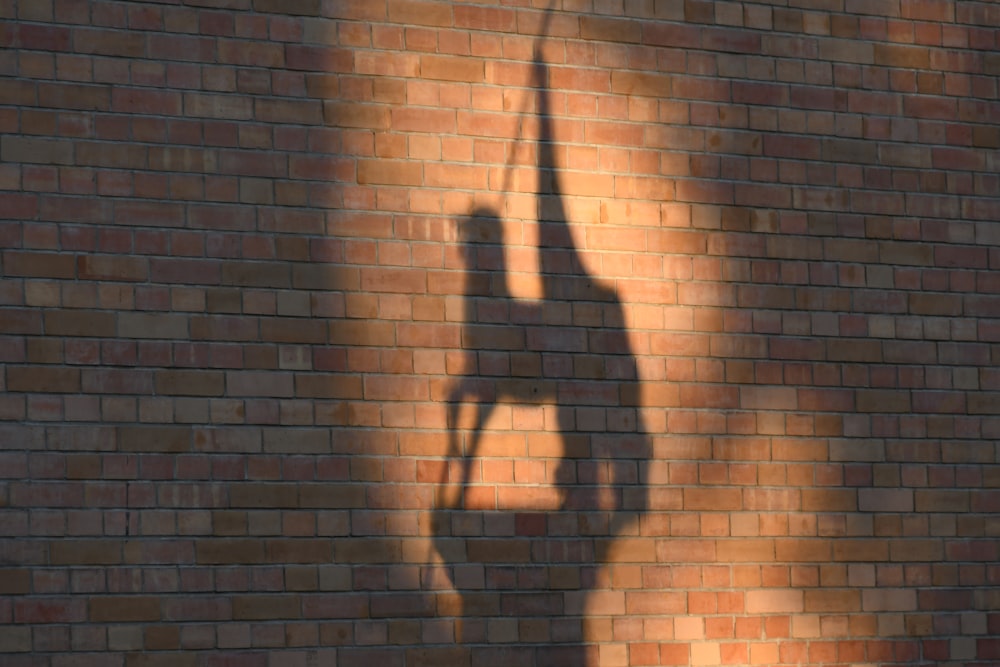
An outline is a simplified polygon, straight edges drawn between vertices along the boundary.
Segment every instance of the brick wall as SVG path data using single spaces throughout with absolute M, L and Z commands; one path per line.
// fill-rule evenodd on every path
M 958 0 L 590 1 L 478 3 L 407 0 L 0 0 L 0 664 L 22 666 L 573 665 L 996 665 L 1000 660 L 1000 187 L 1000 5 Z

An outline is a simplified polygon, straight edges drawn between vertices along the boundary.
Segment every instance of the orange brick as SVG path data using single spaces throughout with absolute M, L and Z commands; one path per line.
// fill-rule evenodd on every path
M 423 176 L 421 164 L 417 162 L 381 160 L 359 160 L 357 166 L 359 183 L 367 184 L 398 185 L 416 186 L 422 183 Z
M 485 73 L 485 67 L 483 62 L 477 59 L 438 55 L 425 55 L 420 57 L 420 73 L 422 77 L 432 80 L 441 80 L 477 83 L 484 81 Z

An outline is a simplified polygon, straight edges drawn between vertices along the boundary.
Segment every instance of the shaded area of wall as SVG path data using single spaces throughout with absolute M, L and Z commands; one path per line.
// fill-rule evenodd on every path
M 3 364 L 0 392 L 0 662 L 6 665 L 77 664 L 204 664 L 217 652 L 245 665 L 265 664 L 270 647 L 331 647 L 343 629 L 334 621 L 351 606 L 318 599 L 315 592 L 352 589 L 338 537 L 349 533 L 349 508 L 365 506 L 363 489 L 337 485 L 351 477 L 350 453 L 330 429 L 346 420 L 342 399 L 357 395 L 358 379 L 334 380 L 344 369 L 343 333 L 329 324 L 345 312 L 340 273 L 345 244 L 328 234 L 329 210 L 341 207 L 334 155 L 342 151 L 326 99 L 338 93 L 328 62 L 315 68 L 304 21 L 273 3 L 48 2 L 0 2 L 0 245 L 0 358 Z
M 1000 376 L 993 368 L 1000 338 L 997 6 L 978 2 L 825 2 L 798 9 L 761 2 L 562 3 L 547 21 L 544 7 L 410 1 L 0 2 L 0 364 L 0 648 L 3 664 L 274 664 L 497 665 L 586 661 L 587 665 L 987 665 L 999 661 Z M 593 401 L 589 383 L 541 402 L 502 400 L 479 428 L 479 456 L 468 464 L 448 448 L 450 437 L 469 443 L 470 423 L 448 424 L 448 406 L 476 354 L 478 391 L 487 396 L 524 377 L 566 377 L 559 350 L 539 350 L 546 328 L 508 324 L 546 295 L 538 258 L 555 247 L 575 249 L 583 276 L 620 302 L 643 398 L 640 413 Z M 604 458 L 641 423 L 651 445 L 641 517 L 610 548 L 600 513 L 567 512 L 556 499 L 569 445 L 604 443 L 580 458 Z M 462 478 L 467 467 L 481 515 L 451 515 L 448 549 L 434 547 L 441 480 Z M 545 316 L 585 328 L 602 310 L 566 294 L 545 301 Z M 458 223 L 475 210 L 491 210 L 501 228 L 483 237 L 473 266 Z M 494 329 L 469 333 L 471 293 L 480 318 L 497 318 Z M 562 537 L 602 557 L 551 554 Z M 538 221 L 555 215 L 572 239 L 559 242 Z M 507 293 L 483 286 L 498 269 L 507 271 Z M 547 87 L 534 82 L 537 47 L 547 70 Z

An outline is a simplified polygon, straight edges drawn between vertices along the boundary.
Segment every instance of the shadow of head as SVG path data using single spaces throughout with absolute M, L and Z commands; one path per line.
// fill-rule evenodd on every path
M 502 223 L 496 211 L 488 207 L 476 207 L 466 216 L 459 219 L 457 227 L 459 241 L 464 244 L 502 244 L 503 236 Z

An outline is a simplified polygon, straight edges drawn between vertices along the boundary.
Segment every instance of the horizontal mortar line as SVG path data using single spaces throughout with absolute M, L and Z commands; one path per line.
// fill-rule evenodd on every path
M 428 30 L 447 33 L 518 35 L 563 43 L 586 43 L 631 44 L 653 48 L 672 49 L 683 49 L 696 52 L 749 54 L 754 52 L 743 50 L 710 50 L 703 46 L 691 47 L 658 43 L 645 38 L 645 27 L 651 25 L 686 29 L 693 33 L 709 30 L 724 33 L 746 33 L 757 36 L 786 38 L 794 41 L 805 40 L 815 43 L 832 41 L 881 45 L 912 49 L 951 51 L 955 49 L 943 45 L 896 41 L 887 36 L 883 39 L 791 31 L 720 23 L 693 22 L 649 16 L 627 16 L 594 12 L 579 12 L 560 10 L 557 15 L 584 18 L 638 24 L 641 32 L 638 41 L 625 41 L 587 37 L 578 35 L 552 37 L 532 32 L 513 31 L 503 28 L 481 28 L 456 24 L 420 26 Z M 891 18 L 895 22 L 903 24 L 930 24 L 981 27 L 981 23 L 967 23 L 954 20 L 939 20 L 888 16 L 884 14 L 861 14 L 874 20 Z M 355 23 L 369 25 L 396 25 L 413 26 L 412 22 L 394 20 L 387 16 L 384 20 L 319 19 L 334 22 Z M 509 9 L 518 16 L 525 14 L 539 16 L 547 11 L 522 8 Z M 824 14 L 831 16 L 858 17 L 859 13 L 828 11 Z M 989 48 L 978 49 L 966 46 L 961 51 L 993 53 Z M 235 36 L 219 36 L 218 39 L 245 39 Z M 470 5 L 493 9 L 497 9 L 496 5 Z M 333 46 L 324 42 L 312 42 L 311 45 Z M 186 33 L 149 33 L 154 34 L 190 34 Z M 63 24 L 72 27 L 81 27 L 75 24 Z M 438 56 L 437 52 L 424 52 Z M 851 60 L 835 62 L 857 62 Z M 287 45 L 293 42 L 280 42 Z

